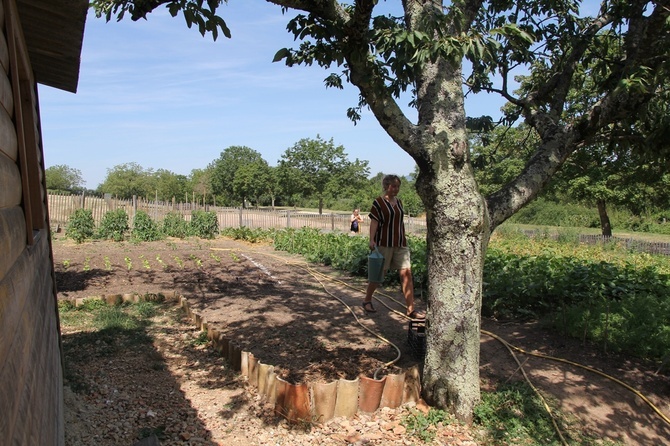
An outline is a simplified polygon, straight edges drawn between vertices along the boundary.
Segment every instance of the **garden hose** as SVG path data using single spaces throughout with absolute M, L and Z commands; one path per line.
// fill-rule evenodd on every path
M 397 354 L 396 358 L 384 364 L 374 371 L 373 378 L 378 381 L 378 373 L 388 367 L 394 364 L 402 358 L 402 354 L 398 346 L 391 341 L 370 329 L 363 324 L 350 306 L 340 298 L 328 290 L 326 286 L 317 275 L 322 273 L 314 271 L 301 265 L 296 265 L 307 271 L 313 278 L 319 282 L 326 293 L 336 299 L 346 307 L 356 320 L 356 321 L 361 327 L 380 340 L 391 346 L 396 350 Z
M 529 352 L 511 344 L 493 333 L 480 328 L 481 333 L 485 334 L 497 340 L 505 345 L 518 363 L 517 358 L 513 355 L 513 350 L 529 355 L 541 358 L 569 364 L 583 369 L 599 375 L 620 385 L 640 398 L 660 417 L 667 423 L 670 424 L 670 418 L 667 416 L 645 396 L 633 387 L 614 377 L 598 370 L 569 360 L 550 356 L 538 353 Z M 391 296 L 381 293 L 376 293 L 382 295 L 387 298 L 392 300 L 401 305 L 403 304 Z M 356 289 L 345 282 L 335 279 L 331 279 L 354 289 Z M 403 316 L 407 317 L 406 315 L 390 308 L 382 302 L 389 309 Z M 381 302 L 379 299 L 376 301 Z
M 670 418 L 669 418 L 645 396 L 637 390 L 617 378 L 593 368 L 568 360 L 538 353 L 529 352 L 513 345 L 496 335 L 492 333 L 482 329 L 481 332 L 497 340 L 505 345 L 508 349 L 512 349 L 520 352 L 524 354 L 568 364 L 588 371 L 601 376 L 614 382 L 620 385 L 641 399 L 660 417 L 668 424 L 670 425 Z
M 523 366 L 515 354 L 512 346 L 503 339 L 494 334 L 481 329 L 480 331 L 492 337 L 502 343 L 508 350 L 513 359 L 517 363 L 518 367 L 527 383 L 540 399 L 551 420 L 555 430 L 564 446 L 569 446 L 559 427 L 553 412 L 543 396 L 539 391 L 532 383 L 530 379 L 527 375 Z
M 392 347 L 396 350 L 397 355 L 394 359 L 383 364 L 373 372 L 373 378 L 377 381 L 379 372 L 401 360 L 402 354 L 399 347 L 391 341 L 380 334 L 375 332 L 363 324 L 351 306 L 327 289 L 326 284 L 319 278 L 324 278 L 329 281 L 338 282 L 338 280 L 330 277 L 310 267 L 307 262 L 287 261 L 286 259 L 276 255 L 253 250 L 254 252 L 284 261 L 288 265 L 299 267 L 312 276 L 322 287 L 326 293 L 340 302 L 354 317 L 358 325 L 368 332 L 373 336 Z M 354 288 L 342 281 L 339 282 L 351 288 Z
M 537 388 L 532 384 L 521 363 L 514 353 L 515 350 L 524 354 L 567 364 L 583 369 L 615 382 L 641 399 L 665 422 L 670 425 L 670 419 L 642 393 L 617 378 L 593 368 L 565 359 L 537 353 L 529 352 L 511 344 L 502 338 L 484 329 L 480 329 L 481 333 L 491 337 L 503 344 L 518 365 L 527 383 L 540 398 L 551 419 L 555 429 L 563 444 L 568 445 L 559 428 L 551 409 Z M 377 380 L 377 372 L 397 362 L 401 356 L 399 348 L 389 340 L 371 330 L 362 323 L 351 307 L 338 297 L 329 291 L 319 277 L 342 285 L 358 292 L 365 292 L 345 282 L 331 277 L 307 266 L 308 262 L 290 262 L 279 256 L 271 254 L 255 251 L 262 255 L 270 256 L 303 269 L 318 281 L 326 292 L 344 305 L 354 317 L 359 325 L 376 337 L 394 347 L 398 353 L 397 357 L 376 370 L 374 376 Z M 407 315 L 392 308 L 375 295 L 381 295 L 399 305 L 404 306 L 402 302 L 387 294 L 378 291 L 372 296 L 376 301 L 391 311 L 410 320 Z

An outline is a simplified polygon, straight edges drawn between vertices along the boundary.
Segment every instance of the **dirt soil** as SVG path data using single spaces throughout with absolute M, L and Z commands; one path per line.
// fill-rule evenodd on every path
M 68 299 L 127 293 L 181 295 L 187 298 L 192 309 L 241 347 L 275 369 L 283 378 L 293 382 L 328 382 L 341 378 L 351 379 L 361 375 L 372 376 L 377 369 L 391 363 L 383 373 L 397 373 L 421 362 L 407 343 L 408 323 L 400 294 L 395 288 L 381 289 L 375 303 L 378 313 L 366 314 L 361 307 L 365 282 L 324 267 L 308 265 L 299 257 L 274 251 L 271 246 L 245 243 L 222 238 L 211 241 L 174 239 L 140 244 L 95 241 L 79 245 L 61 237 L 55 237 L 53 247 L 59 298 Z M 492 389 L 504 382 L 523 379 L 523 373 L 546 396 L 576 418 L 575 423 L 595 437 L 619 441 L 627 445 L 657 445 L 670 443 L 670 425 L 654 410 L 670 415 L 670 380 L 665 369 L 657 374 L 658 365 L 646 364 L 627 357 L 604 354 L 599 348 L 546 331 L 535 323 L 501 322 L 484 318 L 482 326 L 480 371 L 483 389 Z M 177 416 L 169 425 L 178 425 L 173 436 L 162 440 L 160 444 L 316 444 L 414 444 L 397 422 L 404 408 L 313 427 L 302 435 L 274 421 L 249 387 L 239 394 L 241 384 L 235 376 L 214 376 L 211 368 L 222 360 L 210 352 L 193 359 L 185 356 L 187 328 L 180 331 L 163 330 L 164 340 L 156 348 L 172 377 L 165 385 L 172 393 L 177 387 L 186 400 L 188 416 Z M 87 432 L 69 436 L 69 444 L 104 444 L 128 444 L 127 438 L 139 438 L 132 428 L 112 428 L 114 418 L 109 418 L 106 435 L 84 427 L 86 416 L 104 408 L 112 384 L 104 385 L 93 396 L 65 391 L 71 433 L 80 428 Z M 141 392 L 129 398 L 149 406 L 153 399 L 160 399 L 162 380 L 154 379 L 149 383 L 125 386 L 124 392 Z M 455 427 L 439 432 L 437 444 L 474 445 L 471 434 Z M 522 371 L 503 343 L 491 334 L 534 356 L 516 352 Z M 140 359 L 106 368 L 132 371 Z M 205 384 L 194 385 L 192 377 L 206 373 Z M 149 408 L 139 417 L 147 421 L 157 413 Z M 580 368 L 576 364 L 592 367 L 606 376 Z M 224 391 L 233 402 L 221 403 Z M 63 333 L 64 342 L 77 333 Z M 199 434 L 189 430 L 192 425 L 199 425 Z M 238 405 L 237 418 L 228 413 Z M 625 388 L 622 383 L 638 391 L 638 395 Z M 418 307 L 425 308 L 425 303 L 419 300 Z M 545 359 L 540 354 L 562 360 Z

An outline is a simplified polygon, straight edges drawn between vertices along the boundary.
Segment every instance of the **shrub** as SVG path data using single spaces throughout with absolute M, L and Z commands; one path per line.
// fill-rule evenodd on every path
M 215 237 L 218 233 L 218 222 L 216 212 L 197 211 L 193 211 L 190 227 L 190 234 L 200 238 L 211 239 Z
M 165 217 L 163 221 L 162 230 L 163 234 L 167 236 L 172 237 L 185 238 L 188 234 L 189 231 L 188 224 L 180 213 L 174 212 L 169 212 Z
M 99 238 L 107 239 L 111 239 L 115 241 L 120 241 L 124 240 L 125 235 L 129 228 L 129 220 L 126 211 L 122 209 L 118 209 L 116 210 L 107 212 L 103 216 L 98 233 Z
M 135 216 L 134 220 L 133 229 L 131 233 L 132 238 L 139 241 L 151 241 L 160 240 L 162 237 L 162 233 L 156 224 L 145 211 L 138 211 Z
M 256 243 L 270 239 L 272 238 L 271 231 L 260 228 L 252 229 L 244 226 L 238 228 L 230 227 L 223 229 L 220 233 L 225 236 L 229 237 L 235 240 L 242 240 L 247 241 L 251 243 Z
M 510 218 L 510 222 L 526 224 L 549 226 L 595 227 L 599 227 L 599 218 L 596 209 L 574 204 L 566 203 L 561 204 L 539 198 L 530 203 Z
M 70 217 L 66 231 L 66 235 L 72 238 L 77 243 L 81 243 L 84 241 L 93 237 L 95 230 L 95 225 L 91 210 L 85 209 L 77 209 Z

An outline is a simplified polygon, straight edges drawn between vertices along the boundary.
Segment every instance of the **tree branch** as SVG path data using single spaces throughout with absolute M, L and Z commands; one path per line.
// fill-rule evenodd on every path
M 350 80 L 359 90 L 361 95 L 380 124 L 393 140 L 411 156 L 416 157 L 414 140 L 416 136 L 416 128 L 406 117 L 385 85 L 384 80 L 375 61 L 375 57 L 370 51 L 368 34 L 372 12 L 374 5 L 372 1 L 367 0 L 356 2 L 354 17 L 346 27 L 347 34 L 343 48 L 350 73 Z
M 493 229 L 535 197 L 570 155 L 579 147 L 592 141 L 602 129 L 635 113 L 655 95 L 654 78 L 643 78 L 649 84 L 646 89 L 619 86 L 609 91 L 585 113 L 570 124 L 561 123 L 562 116 L 555 111 L 563 109 L 567 93 L 562 92 L 571 85 L 573 69 L 558 72 L 549 84 L 542 87 L 534 94 L 529 95 L 524 108 L 525 121 L 539 132 L 542 142 L 522 173 L 499 191 L 486 198 Z M 612 71 L 617 79 L 625 79 L 634 74 L 642 67 L 652 73 L 663 72 L 668 59 L 659 55 L 654 46 L 670 44 L 664 25 L 670 14 L 670 10 L 662 5 L 656 5 L 655 11 L 644 17 L 641 7 L 637 16 L 632 18 L 625 40 L 626 53 L 622 64 Z M 604 15 L 596 20 L 585 33 L 587 37 L 579 40 L 570 55 L 569 65 L 573 66 L 578 63 L 580 54 L 584 52 L 582 48 L 591 37 L 613 20 Z M 551 95 L 554 87 L 559 91 L 555 98 L 549 100 L 551 108 L 543 111 L 541 98 Z
M 275 4 L 283 7 L 302 11 L 314 14 L 326 20 L 337 20 L 341 19 L 346 15 L 338 1 L 334 0 L 265 0 L 269 3 Z

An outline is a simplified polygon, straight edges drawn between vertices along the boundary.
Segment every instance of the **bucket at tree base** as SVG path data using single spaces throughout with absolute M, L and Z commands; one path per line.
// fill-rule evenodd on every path
M 383 271 L 384 261 L 384 257 L 378 250 L 376 246 L 375 249 L 369 254 L 368 259 L 368 281 L 376 283 L 382 283 L 384 276 Z

